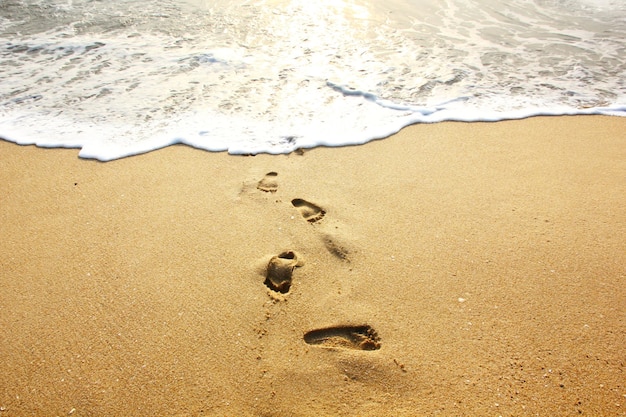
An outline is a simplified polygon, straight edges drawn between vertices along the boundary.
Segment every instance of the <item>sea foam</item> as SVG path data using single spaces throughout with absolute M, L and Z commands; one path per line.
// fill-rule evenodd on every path
M 570 0 L 566 2 L 469 0 L 465 3 L 420 1 L 407 4 L 398 0 L 379 5 L 372 1 L 323 1 L 313 3 L 302 0 L 239 4 L 229 1 L 142 1 L 110 2 L 22 0 L 0 7 L 0 137 L 18 143 L 42 146 L 80 148 L 79 156 L 105 161 L 138 154 L 180 143 L 211 151 L 226 151 L 233 154 L 286 153 L 302 148 L 361 144 L 391 135 L 409 124 L 448 121 L 493 121 L 543 115 L 599 114 L 626 116 L 626 40 L 626 7 L 618 3 Z

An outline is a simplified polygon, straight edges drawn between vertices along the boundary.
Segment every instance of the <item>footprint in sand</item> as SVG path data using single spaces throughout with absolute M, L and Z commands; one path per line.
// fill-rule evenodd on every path
M 326 213 L 323 209 L 316 205 L 312 203 L 302 199 L 296 198 L 291 201 L 293 206 L 297 208 L 305 220 L 311 223 L 315 223 L 319 221 L 324 217 Z
M 367 325 L 361 326 L 340 326 L 324 328 L 310 331 L 304 335 L 304 339 L 307 344 L 316 345 L 327 348 L 340 348 L 356 350 L 366 350 L 368 351 L 381 349 L 380 340 L 377 334 L 373 328 Z
M 266 192 L 275 193 L 278 188 L 278 184 L 276 178 L 279 174 L 276 172 L 268 172 L 264 177 L 264 178 L 259 181 L 257 185 L 257 189 Z
M 331 254 L 341 261 L 350 262 L 349 255 L 349 251 L 344 245 L 340 243 L 332 236 L 328 234 L 324 234 L 322 237 L 322 241 L 327 250 Z
M 294 268 L 303 264 L 299 261 L 294 251 L 287 251 L 271 258 L 268 264 L 264 284 L 270 289 L 284 294 L 289 291 L 292 281 L 292 276 Z

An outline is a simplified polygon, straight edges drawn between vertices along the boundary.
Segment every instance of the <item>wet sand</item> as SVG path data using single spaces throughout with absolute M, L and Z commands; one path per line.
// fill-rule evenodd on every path
M 41 149 L 0 141 L 1 250 L 0 265 L 0 416 L 199 415 L 257 416 L 576 415 L 613 416 L 626 414 L 626 249 L 626 118 L 577 115 L 492 123 L 447 123 L 411 126 L 391 138 L 356 147 L 314 149 L 288 155 L 233 156 L 178 146 L 107 163 L 78 159 L 77 150 Z

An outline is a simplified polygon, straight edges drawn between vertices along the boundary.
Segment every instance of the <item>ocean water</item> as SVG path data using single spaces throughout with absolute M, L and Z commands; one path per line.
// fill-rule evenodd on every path
M 227 151 L 234 154 L 287 153 L 299 148 L 360 144 L 389 135 L 410 124 L 450 120 L 491 121 L 542 115 L 587 114 L 626 115 L 626 4 L 623 0 L 281 0 L 248 1 L 207 0 L 0 0 L 0 137 L 20 144 L 80 148 L 80 156 L 104 161 L 134 155 L 178 143 L 212 151 Z

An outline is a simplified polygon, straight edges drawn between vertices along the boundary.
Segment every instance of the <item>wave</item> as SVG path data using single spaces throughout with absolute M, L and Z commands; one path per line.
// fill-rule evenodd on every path
M 0 4 L 0 137 L 26 145 L 81 148 L 80 156 L 104 161 L 134 155 L 178 143 L 212 151 L 227 151 L 234 154 L 287 153 L 299 148 L 361 144 L 390 135 L 408 124 L 446 121 L 491 121 L 543 115 L 590 114 L 625 115 L 626 42 L 621 35 L 626 30 L 626 9 L 607 0 L 595 5 L 589 0 L 575 2 L 521 1 L 413 2 L 393 1 L 383 6 L 372 1 L 323 1 L 313 4 L 302 0 L 237 4 L 225 1 L 128 1 L 115 3 L 82 1 L 16 1 Z

